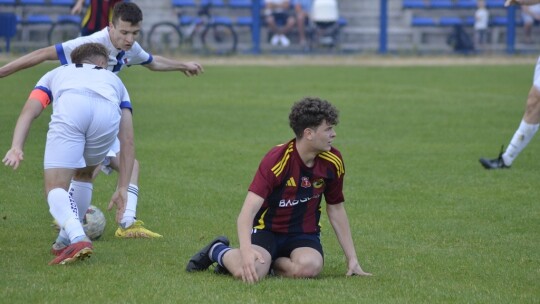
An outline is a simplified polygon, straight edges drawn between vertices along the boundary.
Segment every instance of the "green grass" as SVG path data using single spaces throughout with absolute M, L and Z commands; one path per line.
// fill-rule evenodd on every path
M 25 159 L 20 170 L 0 168 L 0 303 L 94 302 L 99 303 L 351 303 L 538 303 L 540 299 L 540 213 L 538 175 L 540 169 L 539 142 L 536 137 L 508 171 L 486 171 L 479 166 L 479 156 L 497 157 L 501 143 L 506 145 L 520 122 L 533 71 L 532 65 L 426 67 L 206 66 L 204 76 L 186 79 L 181 73 L 153 73 L 139 67 L 131 67 L 122 76 L 134 103 L 137 157 L 142 166 L 138 215 L 148 227 L 165 236 L 159 240 L 119 240 L 114 238 L 113 212 L 106 212 L 108 223 L 104 237 L 95 243 L 95 253 L 89 261 L 65 267 L 48 267 L 50 245 L 55 236 L 43 191 L 42 158 L 50 109 L 34 123 L 25 151 Z M 237 245 L 235 221 L 250 182 L 262 156 L 272 146 L 292 138 L 287 119 L 291 104 L 305 95 L 322 96 L 342 110 L 335 144 L 344 154 L 346 169 L 345 195 L 347 209 L 361 266 L 375 276 L 346 278 L 344 256 L 325 216 L 322 224 L 326 266 L 319 278 L 310 280 L 270 278 L 252 286 L 212 273 L 187 274 L 183 269 L 190 256 L 218 234 L 225 234 Z M 0 114 L 0 155 L 10 147 L 12 131 L 22 105 L 39 77 L 54 66 L 45 64 L 0 80 L 2 107 Z M 115 185 L 115 177 L 101 175 L 94 185 L 94 204 L 104 210 Z

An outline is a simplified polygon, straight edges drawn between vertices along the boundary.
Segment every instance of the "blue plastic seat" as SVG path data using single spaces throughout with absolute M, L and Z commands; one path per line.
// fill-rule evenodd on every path
M 431 0 L 430 5 L 431 8 L 442 9 L 449 9 L 453 7 L 453 1 L 451 0 Z
M 229 0 L 228 3 L 229 7 L 233 8 L 244 9 L 251 8 L 252 5 L 251 0 Z
M 402 5 L 403 8 L 408 9 L 424 9 L 429 8 L 428 2 L 425 0 L 403 0 Z
M 80 15 L 59 15 L 57 18 L 56 22 L 60 24 L 67 24 L 71 23 L 76 24 L 81 24 L 81 20 L 82 22 Z
M 29 15 L 20 22 L 23 24 L 52 24 L 53 22 L 52 18 L 48 15 Z
M 505 0 L 486 0 L 486 6 L 489 8 L 504 8 L 504 6 Z
M 195 1 L 193 0 L 172 0 L 171 2 L 174 8 L 175 7 L 195 7 L 196 5 Z
M 412 19 L 411 24 L 413 26 L 436 26 L 435 18 L 429 17 L 414 16 Z
M 211 6 L 214 7 L 219 8 L 221 7 L 225 7 L 225 4 L 223 0 L 201 0 L 201 5 L 203 6 L 209 4 L 213 5 Z
M 232 25 L 232 21 L 230 17 L 222 16 L 213 16 L 212 19 L 212 21 L 216 24 Z
M 508 23 L 508 18 L 505 16 L 494 16 L 490 18 L 490 25 L 493 26 L 506 26 Z
M 457 0 L 456 5 L 457 8 L 466 9 L 474 9 L 477 7 L 477 3 L 476 0 Z
M 439 25 L 442 26 L 449 26 L 462 25 L 463 23 L 462 19 L 460 17 L 452 16 L 444 16 L 439 18 Z
M 236 18 L 235 25 L 240 26 L 252 26 L 253 22 L 253 18 L 250 16 L 240 16 Z

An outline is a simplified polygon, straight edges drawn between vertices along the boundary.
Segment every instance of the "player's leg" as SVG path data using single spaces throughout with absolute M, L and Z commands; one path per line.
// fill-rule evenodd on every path
M 533 84 L 528 96 L 525 113 L 521 122 L 518 128 L 514 134 L 505 152 L 502 156 L 505 165 L 509 167 L 521 152 L 527 146 L 538 130 L 540 119 L 540 90 Z
M 311 278 L 317 276 L 322 270 L 324 262 L 323 257 L 323 249 L 318 235 L 303 235 L 290 238 L 278 249 L 278 258 L 274 261 L 273 268 L 275 274 L 293 278 Z
M 317 276 L 322 271 L 323 263 L 323 257 L 318 251 L 312 248 L 304 247 L 295 249 L 292 253 L 290 257 L 279 257 L 274 263 L 273 268 L 275 273 L 284 277 L 297 278 L 311 278 Z
M 128 189 L 128 195 L 126 209 L 121 220 L 120 225 L 115 233 L 115 237 L 126 238 L 159 238 L 163 236 L 144 227 L 144 222 L 137 220 L 137 216 L 136 212 L 138 203 L 138 196 L 139 190 L 138 186 L 139 172 L 139 162 L 135 160 Z M 110 162 L 109 166 L 115 171 L 119 171 L 119 162 L 118 157 L 110 157 Z M 118 149 L 117 153 L 119 153 Z
M 243 270 L 242 257 L 239 249 L 231 249 L 224 254 L 221 260 L 217 260 L 218 265 L 225 267 L 232 276 L 237 279 L 242 280 Z M 256 259 L 255 263 L 255 267 L 258 279 L 259 280 L 263 279 L 269 272 L 272 262 L 272 258 L 270 254 L 267 250 L 262 247 L 256 245 L 252 245 L 253 249 L 260 253 L 265 263 L 262 263 Z
M 534 75 L 533 85 L 530 90 L 527 99 L 525 112 L 518 128 L 509 143 L 505 152 L 500 154 L 498 158 L 494 159 L 489 159 L 481 158 L 480 163 L 487 169 L 509 168 L 518 156 L 529 143 L 539 129 L 540 123 L 540 58 L 539 58 L 536 65 Z
M 67 237 L 69 243 L 62 250 L 58 252 L 58 256 L 49 263 L 51 265 L 68 263 L 88 257 L 92 252 L 92 245 L 90 241 L 86 236 L 81 223 L 79 219 L 79 215 L 77 205 L 73 199 L 69 194 L 67 190 L 74 172 L 74 169 L 56 168 L 47 168 L 44 173 L 45 181 L 45 187 L 49 209 L 51 214 Z

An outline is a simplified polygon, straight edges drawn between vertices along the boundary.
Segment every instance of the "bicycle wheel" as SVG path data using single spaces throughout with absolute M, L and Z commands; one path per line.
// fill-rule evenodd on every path
M 148 46 L 148 50 L 153 53 L 174 53 L 178 51 L 183 41 L 183 36 L 177 25 L 171 22 L 161 22 L 152 26 L 148 34 L 147 41 Z
M 234 53 L 236 51 L 238 40 L 237 35 L 232 26 L 228 24 L 217 24 L 213 23 L 215 24 L 210 24 L 205 28 L 201 34 L 201 40 L 204 48 L 206 52 L 213 54 L 225 55 Z

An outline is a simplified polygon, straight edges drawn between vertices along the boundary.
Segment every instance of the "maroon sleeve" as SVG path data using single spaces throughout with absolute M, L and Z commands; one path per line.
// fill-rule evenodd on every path
M 249 186 L 248 190 L 260 196 L 265 199 L 269 196 L 272 191 L 273 190 L 276 178 L 271 169 L 273 165 L 273 163 L 268 153 L 262 160 L 250 186 Z
M 338 204 L 344 202 L 343 186 L 345 171 L 343 159 L 340 152 L 333 148 L 331 152 L 337 156 L 341 162 L 342 167 L 340 172 L 334 165 L 330 165 L 334 172 L 335 178 L 328 182 L 324 193 L 327 204 Z

